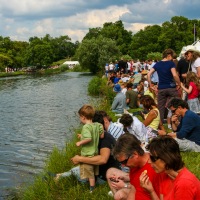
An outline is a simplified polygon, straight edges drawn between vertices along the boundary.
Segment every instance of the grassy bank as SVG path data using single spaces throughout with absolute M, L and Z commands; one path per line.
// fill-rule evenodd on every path
M 68 143 L 67 142 L 64 150 L 59 150 L 55 147 L 46 162 L 44 170 L 41 174 L 35 177 L 34 181 L 31 185 L 27 186 L 23 186 L 19 189 L 15 195 L 15 199 L 24 200 L 88 200 L 100 200 L 98 199 L 107 200 L 112 199 L 107 194 L 109 190 L 107 184 L 100 186 L 99 185 L 91 195 L 88 189 L 88 185 L 83 185 L 78 182 L 75 177 L 71 176 L 71 177 L 61 179 L 59 182 L 55 182 L 53 178 L 49 176 L 47 172 L 59 173 L 64 172 L 72 168 L 73 164 L 71 163 L 70 158 L 79 153 L 80 149 L 75 146 L 76 138 L 75 136 L 74 139 Z M 96 103 L 95 101 L 91 103 L 98 109 L 106 110 L 111 117 L 116 122 L 117 118 L 110 110 L 110 106 L 112 101 L 114 97 L 114 93 L 112 92 L 112 88 L 109 88 L 106 84 L 106 80 L 96 77 L 91 80 L 88 86 L 88 90 L 89 94 L 100 96 L 102 97 L 100 102 Z M 200 166 L 200 153 L 188 152 L 184 152 L 182 155 L 186 165 L 200 180 L 200 174 L 199 170 Z M 74 131 L 74 135 L 80 132 L 80 128 Z

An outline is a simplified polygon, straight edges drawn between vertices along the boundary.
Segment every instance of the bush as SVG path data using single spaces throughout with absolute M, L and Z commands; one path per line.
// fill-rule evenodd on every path
M 89 82 L 88 87 L 88 91 L 89 95 L 95 96 L 99 96 L 101 94 L 101 90 L 100 85 L 101 87 L 102 78 L 96 77 L 96 76 Z

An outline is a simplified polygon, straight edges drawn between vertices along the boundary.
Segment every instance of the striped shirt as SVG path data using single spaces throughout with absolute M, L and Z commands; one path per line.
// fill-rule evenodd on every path
M 107 132 L 113 136 L 116 140 L 124 133 L 123 129 L 123 125 L 120 123 L 114 122 L 116 123 L 110 122 L 110 124 L 108 128 Z

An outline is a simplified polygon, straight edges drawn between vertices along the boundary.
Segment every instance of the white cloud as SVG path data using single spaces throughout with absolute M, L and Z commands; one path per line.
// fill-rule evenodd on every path
M 199 0 L 194 0 L 189 2 L 182 0 L 173 1 L 169 0 L 122 0 L 117 1 L 107 0 L 87 0 L 89 1 L 81 0 L 34 0 L 9 0 L 11 1 L 0 0 L 0 35 L 5 37 L 8 36 L 16 40 L 27 40 L 31 37 L 35 36 L 42 37 L 49 33 L 53 37 L 58 37 L 62 35 L 68 35 L 74 41 L 79 40 L 80 42 L 87 32 L 89 28 L 102 27 L 105 22 L 114 22 L 118 20 L 122 20 L 126 29 L 130 30 L 134 33 L 148 25 L 159 24 L 159 25 L 166 21 L 168 21 L 174 16 L 183 16 L 192 19 L 199 19 L 199 10 L 200 4 Z

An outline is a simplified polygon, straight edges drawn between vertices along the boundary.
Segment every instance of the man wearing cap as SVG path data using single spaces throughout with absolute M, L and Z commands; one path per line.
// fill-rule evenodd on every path
M 119 84 L 115 84 L 113 88 L 113 91 L 117 93 L 115 97 L 111 107 L 112 111 L 118 113 L 122 114 L 123 113 L 125 108 L 126 108 L 126 97 L 121 91 L 121 86 Z
M 195 49 L 190 49 L 186 51 L 185 54 L 187 61 L 189 61 L 191 66 L 192 71 L 196 73 L 199 78 L 200 76 L 200 51 L 199 51 Z

